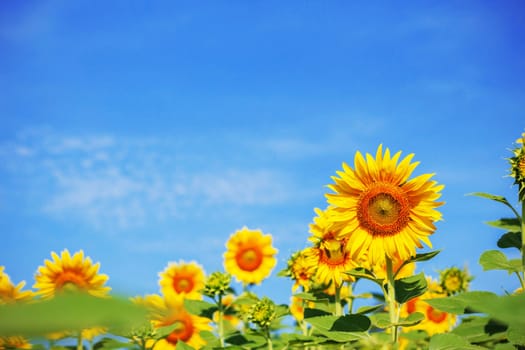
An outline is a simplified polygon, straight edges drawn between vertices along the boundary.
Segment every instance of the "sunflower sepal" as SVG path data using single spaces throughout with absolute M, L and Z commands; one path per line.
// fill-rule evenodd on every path
M 424 273 L 420 273 L 416 275 L 395 280 L 394 283 L 396 301 L 401 304 L 405 303 L 411 299 L 419 296 L 425 293 L 427 289 L 427 281 Z

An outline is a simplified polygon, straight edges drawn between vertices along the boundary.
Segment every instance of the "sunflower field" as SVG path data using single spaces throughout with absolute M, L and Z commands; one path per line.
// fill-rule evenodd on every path
M 214 349 L 472 349 L 525 350 L 525 132 L 516 142 L 508 160 L 517 195 L 518 206 L 502 196 L 480 192 L 471 195 L 498 202 L 509 208 L 509 216 L 489 223 L 503 231 L 493 250 L 484 252 L 478 259 L 484 270 L 496 270 L 516 277 L 516 289 L 497 294 L 486 291 L 470 291 L 472 277 L 466 268 L 444 267 L 436 279 L 416 272 L 416 264 L 424 264 L 440 252 L 432 249 L 432 235 L 436 231 L 435 222 L 441 220 L 441 192 L 444 186 L 436 181 L 433 174 L 411 175 L 420 162 L 413 161 L 414 154 L 403 157 L 380 144 L 374 154 L 356 152 L 352 166 L 345 163 L 332 177 L 325 209 L 316 208 L 309 235 L 304 237 L 308 247 L 289 256 L 286 269 L 276 272 L 272 278 L 289 278 L 292 282 L 289 305 L 278 304 L 253 292 L 252 287 L 263 283 L 274 271 L 277 261 L 272 236 L 259 230 L 243 227 L 232 234 L 226 243 L 223 258 L 224 270 L 206 274 L 199 263 L 192 261 L 169 262 L 159 274 L 158 294 L 131 297 L 111 294 L 107 275 L 100 272 L 100 263 L 92 261 L 82 250 L 54 252 L 36 270 L 32 289 L 27 289 L 24 282 L 12 282 L 8 274 L 9 266 L 0 266 L 0 349 L 108 350 L 113 349 L 159 350 Z M 354 293 L 355 285 L 364 279 L 382 292 Z M 505 252 L 518 249 L 521 259 L 510 259 Z

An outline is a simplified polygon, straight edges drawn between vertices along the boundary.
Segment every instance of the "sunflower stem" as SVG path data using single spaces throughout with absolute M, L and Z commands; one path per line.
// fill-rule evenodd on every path
M 225 347 L 224 338 L 224 326 L 223 319 L 224 307 L 222 301 L 222 294 L 219 293 L 218 296 L 218 333 L 221 347 Z
M 521 243 L 522 265 L 522 274 L 523 278 L 520 278 L 521 286 L 524 291 L 525 289 L 525 282 L 524 284 L 525 276 L 525 200 L 521 201 L 522 207 L 522 214 L 520 219 L 521 225 Z
M 77 339 L 77 344 L 76 349 L 79 350 L 83 350 L 83 344 L 82 333 L 83 332 L 79 331 Z
M 392 261 L 390 257 L 386 256 L 387 288 L 387 295 L 385 295 L 389 308 L 390 322 L 392 325 L 392 340 L 395 345 L 397 343 L 398 335 L 398 328 L 397 324 L 399 320 L 398 305 L 396 301 L 394 279 L 393 266 Z
M 270 331 L 269 327 L 266 327 L 266 334 L 268 350 L 273 350 L 273 345 L 270 333 Z
M 342 316 L 343 314 L 341 302 L 341 291 L 342 285 L 340 286 L 339 287 L 336 283 L 335 290 L 335 315 L 338 316 Z

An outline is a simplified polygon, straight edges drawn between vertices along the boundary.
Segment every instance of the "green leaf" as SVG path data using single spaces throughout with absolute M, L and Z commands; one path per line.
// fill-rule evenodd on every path
M 429 350 L 480 350 L 485 348 L 477 346 L 471 344 L 465 339 L 455 334 L 448 333 L 446 334 L 437 334 L 431 337 L 429 346 Z
M 252 348 L 256 348 L 266 344 L 267 342 L 264 336 L 254 333 L 240 334 L 242 333 L 236 333 L 236 334 L 227 338 L 226 341 L 228 343 L 234 345 L 242 346 L 243 348 L 247 347 Z
M 361 315 L 375 311 L 383 308 L 385 306 L 382 304 L 378 304 L 380 305 L 367 306 L 363 306 L 358 309 L 355 313 L 356 314 L 361 314 Z
M 476 196 L 493 200 L 501 203 L 509 207 L 514 211 L 514 209 L 512 205 L 510 204 L 506 198 L 502 196 L 494 195 L 482 192 L 476 192 L 468 194 L 471 195 Z
M 362 332 L 366 331 L 370 328 L 371 322 L 369 318 L 365 316 L 361 315 L 346 315 L 344 316 L 321 316 L 309 318 L 307 320 L 310 324 L 320 330 L 330 331 L 349 332 Z
M 195 349 L 182 341 L 178 340 L 176 345 L 175 350 L 195 350 Z
M 490 250 L 484 252 L 480 257 L 479 262 L 482 267 L 484 271 L 493 270 L 504 270 L 509 273 L 519 272 L 522 270 L 521 261 L 518 259 L 508 260 L 505 254 L 498 250 Z
M 525 346 L 525 333 L 522 328 L 518 328 L 517 326 L 513 325 L 511 325 L 508 330 L 507 333 L 509 342 L 510 342 L 517 345 Z
M 427 289 L 427 284 L 426 279 L 424 273 L 420 273 L 420 274 L 395 280 L 394 285 L 395 291 L 396 301 L 402 304 L 415 297 L 422 295 Z
M 438 251 L 433 251 L 425 253 L 420 253 L 415 255 L 417 256 L 412 257 L 407 261 L 402 265 L 405 265 L 409 263 L 427 261 L 433 258 L 440 253 L 440 250 L 436 250 Z
M 472 308 L 480 312 L 484 312 L 494 318 L 509 325 L 509 328 L 525 330 L 525 318 L 522 316 L 525 315 L 525 294 L 517 294 L 519 295 L 495 296 L 491 298 L 487 298 L 484 300 L 479 300 L 473 303 L 471 301 Z
M 303 293 L 299 293 L 292 295 L 295 297 L 300 298 L 307 301 L 318 301 L 318 299 L 314 294 L 310 293 L 302 292 Z
M 213 319 L 213 314 L 218 310 L 217 306 L 211 303 L 204 301 L 200 300 L 184 299 L 184 305 L 185 309 L 190 313 L 195 315 Z
M 7 336 L 11 335 L 36 336 L 59 331 L 76 330 L 93 327 L 128 328 L 141 324 L 146 317 L 146 310 L 126 299 L 113 297 L 109 298 L 97 298 L 89 295 L 76 293 L 58 296 L 50 300 L 27 303 L 0 305 L 0 335 Z
M 521 233 L 519 232 L 508 232 L 503 235 L 500 238 L 497 243 L 498 247 L 501 248 L 511 248 L 513 247 L 519 249 L 520 251 L 522 246 Z
M 352 341 L 364 339 L 368 338 L 367 334 L 363 332 L 351 332 L 333 331 L 317 330 L 318 332 L 327 338 L 333 341 L 337 342 L 344 343 Z
M 519 232 L 521 229 L 521 224 L 518 218 L 502 218 L 498 220 L 486 222 L 486 224 L 487 224 L 493 227 L 499 228 L 510 231 Z
M 405 318 L 401 318 L 396 325 L 401 326 L 407 327 L 409 326 L 413 326 L 419 323 L 425 319 L 425 315 L 422 313 L 418 312 L 414 312 L 409 315 Z
M 328 316 L 333 314 L 329 312 L 324 310 L 323 310 L 311 308 L 305 308 L 304 311 L 304 317 L 305 319 L 313 317 L 324 316 Z
M 380 312 L 382 313 L 377 313 L 370 316 L 372 322 L 375 327 L 379 328 L 384 329 L 392 327 L 392 323 L 391 323 L 389 314 L 384 312 Z
M 480 291 L 473 291 L 459 294 L 459 295 L 451 297 L 427 299 L 423 300 L 433 307 L 439 310 L 455 314 L 464 314 L 469 309 L 473 309 L 479 311 L 478 306 L 487 303 L 491 303 L 498 298 L 496 294 L 490 292 Z
M 361 278 L 370 280 L 380 285 L 381 286 L 383 282 L 383 280 L 382 279 L 378 279 L 373 272 L 367 269 L 362 267 L 360 267 L 344 272 L 344 273 L 354 277 L 357 278 Z
M 130 342 L 125 342 L 112 338 L 103 338 L 103 339 L 96 343 L 93 348 L 97 350 L 102 350 L 123 349 L 132 349 L 137 347 L 137 345 Z
M 502 340 L 506 337 L 505 333 L 508 327 L 504 324 L 489 317 L 485 317 L 475 316 L 477 317 L 464 318 L 461 323 L 452 330 L 452 333 L 463 337 L 472 343 L 478 343 L 490 341 L 494 342 L 497 341 Z

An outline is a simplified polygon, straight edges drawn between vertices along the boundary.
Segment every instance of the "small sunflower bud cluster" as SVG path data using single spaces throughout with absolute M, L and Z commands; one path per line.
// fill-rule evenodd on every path
M 252 305 L 250 309 L 248 318 L 249 320 L 262 328 L 268 328 L 272 322 L 276 317 L 276 308 L 274 303 L 270 298 L 265 297 L 253 305 Z
M 156 333 L 155 329 L 152 324 L 149 321 L 148 323 L 137 327 L 133 328 L 130 333 L 130 337 L 139 344 L 151 339 L 153 339 L 156 337 Z
M 441 286 L 445 292 L 450 295 L 468 291 L 469 285 L 473 278 L 469 273 L 467 269 L 461 269 L 457 267 L 452 267 L 440 271 L 440 276 L 439 280 Z
M 519 200 L 523 202 L 525 199 L 525 131 L 520 138 L 515 142 L 519 145 L 513 150 L 514 156 L 509 159 L 509 162 L 511 166 L 511 175 L 515 180 L 515 182 L 518 186 L 519 196 Z
M 208 278 L 204 287 L 203 294 L 212 298 L 218 295 L 224 295 L 231 291 L 230 285 L 231 283 L 231 275 L 227 273 L 223 273 L 218 271 L 212 273 Z

